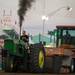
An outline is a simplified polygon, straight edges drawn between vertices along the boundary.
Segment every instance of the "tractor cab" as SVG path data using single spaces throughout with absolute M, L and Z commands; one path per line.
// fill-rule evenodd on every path
M 56 38 L 57 36 L 56 43 L 57 48 L 58 47 L 63 46 L 67 46 L 75 48 L 75 26 L 56 26 L 57 30 L 57 34 Z

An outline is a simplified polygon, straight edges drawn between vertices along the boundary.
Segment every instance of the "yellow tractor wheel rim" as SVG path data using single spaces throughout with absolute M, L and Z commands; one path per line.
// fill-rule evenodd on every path
M 43 51 L 40 51 L 39 54 L 39 67 L 42 68 L 43 68 L 44 64 L 44 56 Z

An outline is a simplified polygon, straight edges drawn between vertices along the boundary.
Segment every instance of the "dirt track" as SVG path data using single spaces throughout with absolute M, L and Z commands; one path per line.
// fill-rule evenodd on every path
M 0 75 L 75 75 L 75 74 L 35 74 L 31 73 L 33 74 L 29 73 L 0 73 Z

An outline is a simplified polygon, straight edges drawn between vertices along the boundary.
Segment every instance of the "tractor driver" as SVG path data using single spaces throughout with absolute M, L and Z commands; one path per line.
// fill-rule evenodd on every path
M 29 43 L 29 35 L 25 32 L 27 31 L 23 31 L 23 33 L 21 37 L 21 38 L 25 43 Z
M 66 34 L 64 36 L 64 43 L 66 44 L 70 44 L 71 40 L 71 36 L 69 32 L 67 31 L 69 30 L 66 30 Z

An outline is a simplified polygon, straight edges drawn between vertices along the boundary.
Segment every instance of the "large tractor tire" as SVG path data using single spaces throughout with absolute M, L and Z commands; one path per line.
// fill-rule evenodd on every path
M 30 64 L 29 68 L 30 66 L 30 71 L 32 72 L 39 73 L 44 72 L 45 64 L 45 52 L 44 47 L 40 44 L 34 44 L 31 49 L 30 52 L 31 50 L 30 55 Z

